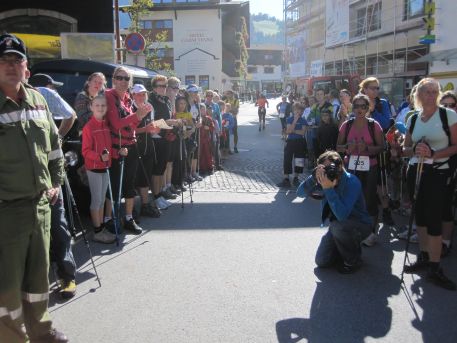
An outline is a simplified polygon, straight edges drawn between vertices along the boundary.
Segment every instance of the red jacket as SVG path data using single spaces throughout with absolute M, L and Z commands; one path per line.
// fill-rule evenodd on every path
M 106 119 L 112 134 L 112 139 L 113 147 L 117 150 L 120 146 L 125 147 L 134 144 L 136 140 L 135 134 L 135 130 L 140 122 L 140 121 L 136 115 L 132 110 L 132 101 L 128 93 L 125 93 L 124 98 L 120 99 L 117 93 L 114 89 L 108 89 L 105 91 L 105 95 L 107 102 L 107 110 Z M 120 113 L 119 109 L 120 107 L 123 113 Z
M 82 152 L 85 162 L 85 166 L 87 170 L 100 169 L 104 169 L 111 166 L 111 158 L 118 158 L 117 150 L 113 149 L 112 146 L 111 133 L 105 120 L 99 121 L 93 115 L 88 123 L 84 127 L 82 133 Z M 104 162 L 100 159 L 102 154 L 105 149 L 109 150 L 110 158 L 107 162 Z

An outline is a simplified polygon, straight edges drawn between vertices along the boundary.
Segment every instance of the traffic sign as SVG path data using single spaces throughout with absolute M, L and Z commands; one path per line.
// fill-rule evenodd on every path
M 125 46 L 126 50 L 132 53 L 137 54 L 138 54 L 144 51 L 145 47 L 145 40 L 143 36 L 139 33 L 133 33 L 127 34 L 125 41 Z

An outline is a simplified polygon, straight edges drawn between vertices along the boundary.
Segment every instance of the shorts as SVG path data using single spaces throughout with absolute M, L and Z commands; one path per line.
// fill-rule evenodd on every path
M 455 206 L 454 201 L 454 195 L 455 195 L 457 179 L 455 177 L 450 180 L 449 181 L 446 187 L 443 212 L 443 222 L 452 222 L 454 219 L 454 214 L 453 210 Z
M 435 169 L 430 166 L 424 166 L 420 182 L 418 194 L 415 205 L 415 215 L 416 225 L 428 228 L 427 229 L 427 233 L 432 236 L 440 236 L 442 233 L 442 223 L 446 198 L 442 195 L 447 193 L 446 187 L 448 179 L 449 169 Z M 408 192 L 412 200 L 414 196 L 417 166 L 418 165 L 409 165 L 407 173 L 407 182 Z
M 167 141 L 163 138 L 153 138 L 153 141 L 155 148 L 156 157 L 154 165 L 152 171 L 152 175 L 155 176 L 161 176 L 165 173 L 169 152 L 169 146 L 168 141 Z

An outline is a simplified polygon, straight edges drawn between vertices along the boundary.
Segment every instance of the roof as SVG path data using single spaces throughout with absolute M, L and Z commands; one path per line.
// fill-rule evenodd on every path
M 206 51 L 199 48 L 194 48 L 178 56 L 175 60 L 180 60 L 181 58 L 182 57 L 195 51 L 198 51 L 208 55 L 212 56 L 214 60 L 220 60 L 216 56 Z

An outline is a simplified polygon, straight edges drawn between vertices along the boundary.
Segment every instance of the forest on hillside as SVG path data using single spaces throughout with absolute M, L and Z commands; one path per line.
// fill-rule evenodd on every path
M 251 45 L 275 44 L 284 45 L 284 33 L 283 20 L 278 19 L 267 14 L 260 13 L 258 14 L 250 14 L 250 41 Z

